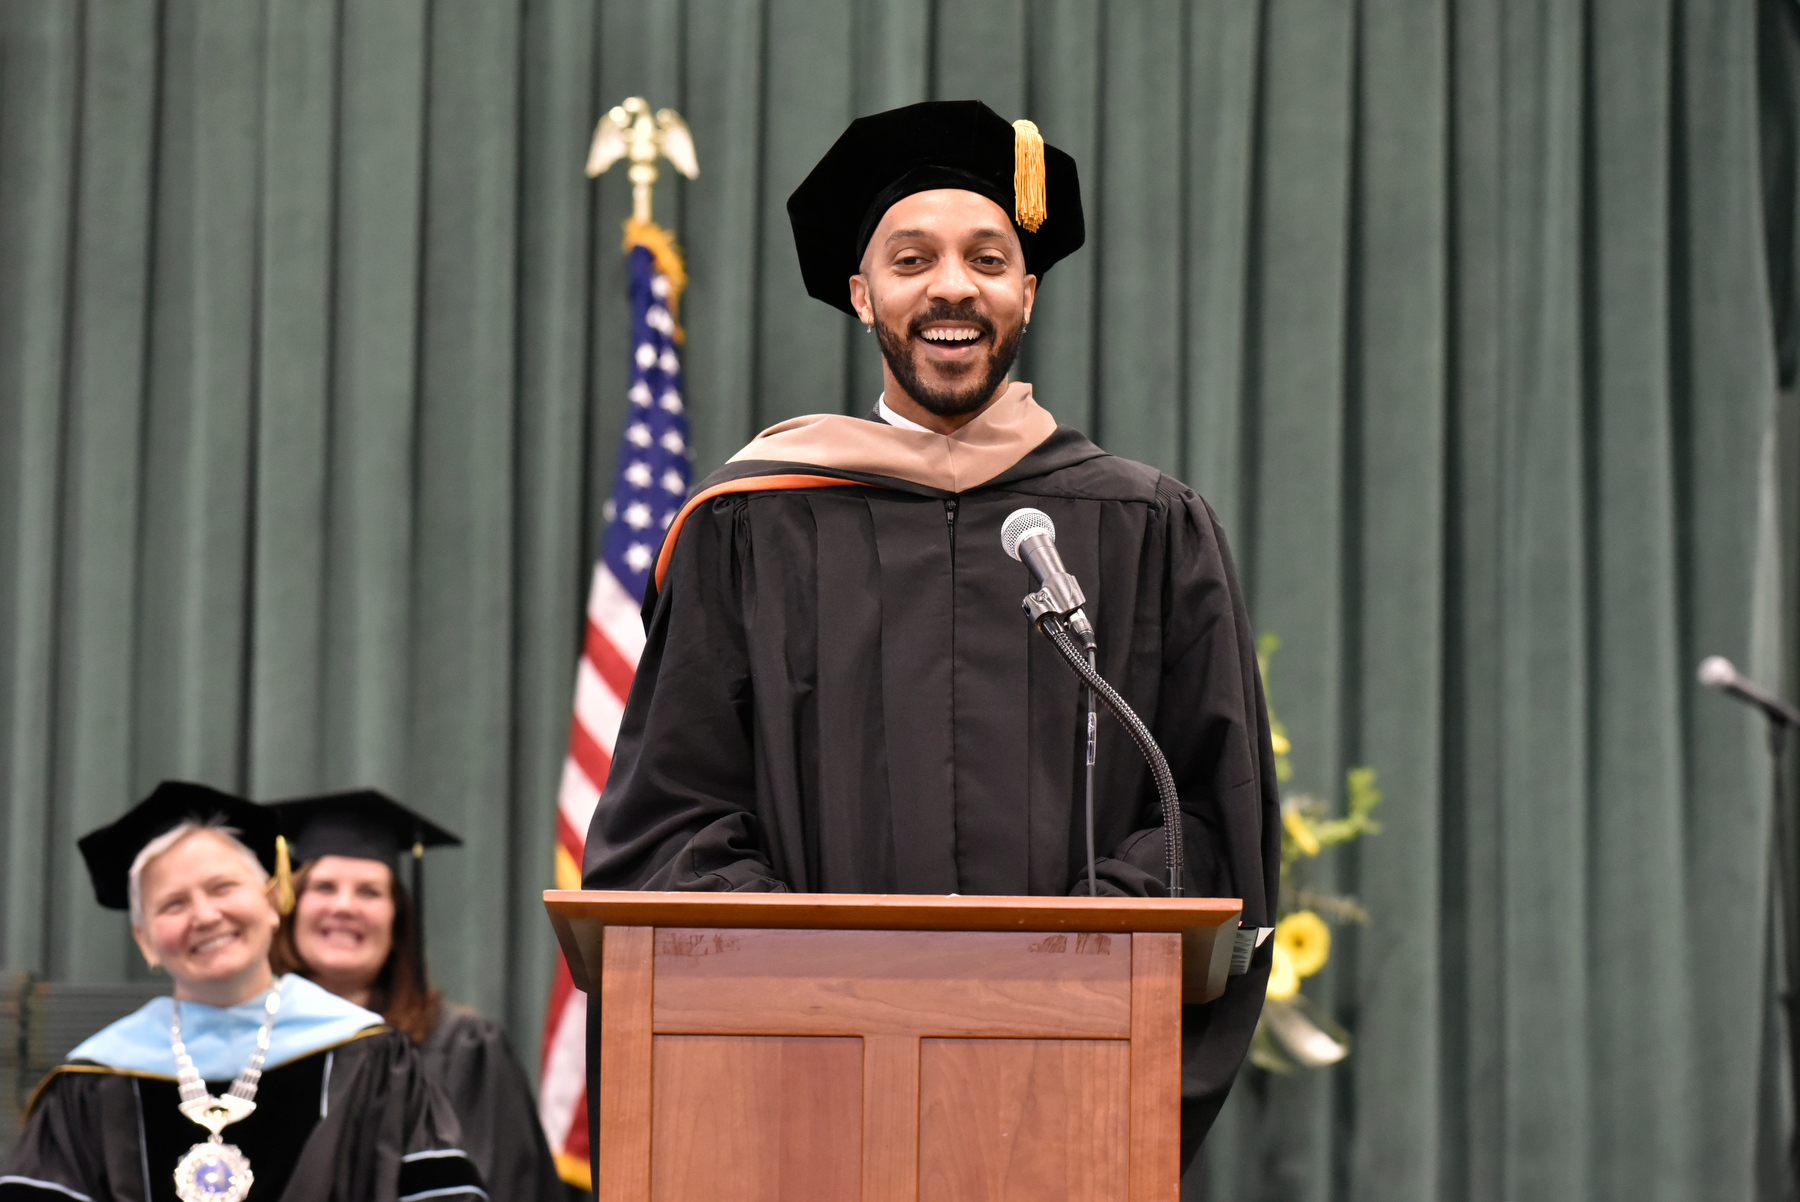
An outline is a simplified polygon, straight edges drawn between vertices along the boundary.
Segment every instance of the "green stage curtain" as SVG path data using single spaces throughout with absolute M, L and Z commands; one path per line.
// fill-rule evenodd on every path
M 499 1016 L 533 1049 L 553 948 L 541 911 L 584 595 L 625 404 L 624 180 L 580 175 L 593 120 L 630 93 L 680 110 L 692 125 L 703 174 L 657 186 L 657 216 L 679 232 L 693 279 L 682 313 L 697 469 L 708 471 L 763 425 L 802 411 L 868 409 L 881 380 L 872 339 L 801 291 L 783 200 L 852 116 L 920 99 L 980 96 L 1007 117 L 1028 116 L 1081 163 L 1090 243 L 1048 277 L 1019 371 L 1057 416 L 1194 484 L 1226 519 L 1259 628 L 1281 635 L 1271 686 L 1296 747 L 1296 788 L 1334 796 L 1349 765 L 1379 769 L 1384 831 L 1338 857 L 1338 882 L 1372 913 L 1308 987 L 1355 1035 L 1348 1062 L 1304 1077 L 1245 1073 L 1185 1194 L 1235 1202 L 1775 1199 L 1790 1118 L 1772 990 L 1768 779 L 1757 720 L 1691 683 L 1700 656 L 1722 652 L 1767 682 L 1790 686 L 1795 610 L 1795 5 L 1786 0 L 242 0 L 0 0 L 0 963 L 78 982 L 139 975 L 122 918 L 94 907 L 72 841 L 168 775 L 268 796 L 364 783 L 392 790 L 466 836 L 431 865 L 430 954 L 448 995 Z

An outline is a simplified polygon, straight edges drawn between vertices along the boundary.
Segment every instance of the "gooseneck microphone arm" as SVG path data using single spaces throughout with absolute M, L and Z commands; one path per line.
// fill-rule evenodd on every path
M 1150 767 L 1160 802 L 1164 829 L 1168 896 L 1182 897 L 1185 866 L 1179 799 L 1172 773 L 1149 728 L 1098 672 L 1092 654 L 1096 641 L 1092 626 L 1082 608 L 1086 601 L 1074 576 L 1066 571 L 1055 548 L 1055 528 L 1048 516 L 1034 508 L 1015 510 L 1002 526 L 1003 547 L 1010 556 L 1028 564 L 1041 587 L 1021 603 L 1028 617 L 1049 640 L 1087 688 L 1089 716 L 1084 736 L 1087 771 L 1087 820 L 1090 893 L 1096 892 L 1093 833 L 1093 777 L 1095 726 L 1091 700 L 1097 696 L 1129 734 Z
M 1062 619 L 1054 613 L 1046 613 L 1035 623 L 1075 672 L 1124 727 L 1149 765 L 1160 800 L 1165 837 L 1165 864 L 1169 897 L 1183 896 L 1184 858 L 1179 801 L 1174 779 L 1164 756 L 1148 728 L 1124 700 L 1088 662 L 1086 655 L 1076 645 Z

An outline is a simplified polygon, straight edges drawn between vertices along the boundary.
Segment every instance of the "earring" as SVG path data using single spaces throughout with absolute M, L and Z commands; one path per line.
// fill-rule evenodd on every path
M 865 333 L 873 334 L 873 322 L 865 323 Z

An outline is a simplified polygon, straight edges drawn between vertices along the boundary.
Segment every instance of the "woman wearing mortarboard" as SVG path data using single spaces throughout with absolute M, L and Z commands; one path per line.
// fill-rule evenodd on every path
M 427 1195 L 450 1202 L 485 1198 L 477 1170 L 461 1149 L 455 1117 L 441 1094 L 429 1084 L 412 1043 L 372 1013 L 294 975 L 274 977 L 268 957 L 282 910 L 292 899 L 285 852 L 272 811 L 201 785 L 167 781 L 118 821 L 81 839 L 80 846 L 101 905 L 130 912 L 133 935 L 147 962 L 173 978 L 173 996 L 154 1000 L 80 1044 L 39 1089 L 19 1143 L 0 1171 L 0 1202 L 165 1202 L 243 1202 L 247 1198 L 286 1202 L 343 1202 Z
M 360 1005 L 375 1010 L 417 1044 L 429 1078 L 442 1089 L 457 1113 L 465 1148 L 496 1198 L 561 1202 L 568 1196 L 539 1123 L 530 1082 L 498 1024 L 445 1001 L 430 987 L 422 945 L 421 882 L 423 851 L 429 847 L 461 844 L 459 838 L 378 792 L 360 790 L 272 803 L 294 848 L 296 906 L 275 938 L 274 963 Z M 396 859 L 411 854 L 413 886 L 410 896 L 395 870 Z

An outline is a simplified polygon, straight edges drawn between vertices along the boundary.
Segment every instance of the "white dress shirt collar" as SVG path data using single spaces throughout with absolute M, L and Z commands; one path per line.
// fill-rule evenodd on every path
M 928 428 L 901 415 L 887 405 L 884 393 L 878 400 L 878 412 L 880 417 L 889 424 L 899 428 L 929 433 L 933 432 Z

